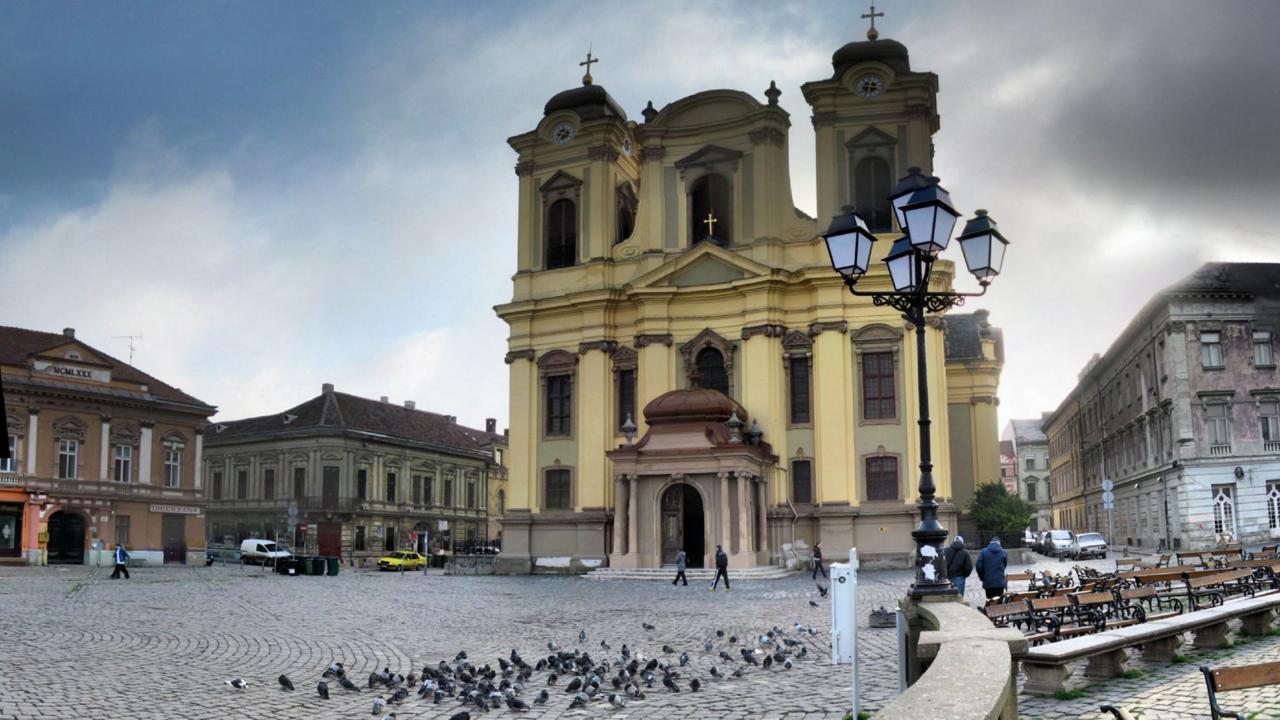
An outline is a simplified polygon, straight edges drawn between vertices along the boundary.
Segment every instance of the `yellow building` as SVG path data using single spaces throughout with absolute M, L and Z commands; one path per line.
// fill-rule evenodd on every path
M 792 204 L 787 147 L 791 118 L 777 103 L 781 92 L 770 82 L 764 102 L 737 90 L 706 90 L 656 109 L 651 102 L 636 124 L 588 73 L 580 86 L 553 96 L 535 129 L 512 138 L 519 186 L 518 264 L 511 301 L 495 309 L 510 328 L 510 482 L 499 571 L 579 570 L 608 565 L 658 567 L 685 544 L 692 566 L 710 565 L 716 544 L 725 545 L 734 567 L 786 562 L 821 540 L 828 557 L 840 557 L 857 544 L 864 562 L 911 565 L 918 461 L 916 347 L 900 314 L 851 295 L 831 267 L 820 234 L 843 205 L 856 205 L 883 240 L 876 249 L 881 258 L 898 231 L 886 197 L 910 167 L 931 171 L 938 76 L 911 70 L 904 45 L 888 39 L 849 43 L 834 53 L 832 76 L 802 86 L 816 132 L 818 218 L 809 217 Z M 935 471 L 944 525 L 956 528 L 956 500 L 968 501 L 975 482 L 1000 479 L 995 395 L 1002 363 L 999 334 L 975 313 L 955 322 L 967 332 L 964 347 L 948 353 L 948 321 L 930 321 L 926 338 Z M 865 290 L 891 290 L 888 274 L 880 263 L 858 285 Z M 940 260 L 932 280 L 938 290 L 951 287 L 955 267 Z M 713 389 L 729 397 L 718 403 L 688 388 Z M 736 414 L 743 429 L 722 431 Z M 639 439 L 627 441 L 629 418 Z

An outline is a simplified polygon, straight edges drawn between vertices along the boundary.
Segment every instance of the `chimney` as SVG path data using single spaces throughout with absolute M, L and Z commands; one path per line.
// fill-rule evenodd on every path
M 485 424 L 486 432 L 492 434 L 496 433 L 496 418 L 486 418 Z
M 408 409 L 412 410 L 416 409 L 416 402 L 412 400 L 405 400 L 404 403 L 404 407 Z
M 322 393 L 327 394 L 334 392 L 334 385 L 331 383 L 322 383 Z
M 450 424 L 456 424 L 457 420 L 457 417 L 452 415 L 446 415 L 445 417 Z
M 65 337 L 73 339 L 75 338 L 75 329 L 68 327 L 63 329 L 62 333 Z
M 389 399 L 388 396 L 381 396 L 380 398 L 380 402 L 383 403 L 389 403 Z

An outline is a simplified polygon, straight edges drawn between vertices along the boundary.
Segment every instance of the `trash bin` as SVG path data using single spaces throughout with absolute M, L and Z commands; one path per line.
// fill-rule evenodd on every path
M 300 559 L 302 563 L 301 574 L 310 575 L 312 574 L 313 558 L 309 556 L 306 556 Z
M 310 574 L 314 576 L 323 576 L 325 573 L 326 558 L 320 556 L 316 556 L 312 560 L 311 570 Z
M 339 574 L 340 562 L 338 557 L 326 557 L 327 567 L 327 576 L 335 576 Z

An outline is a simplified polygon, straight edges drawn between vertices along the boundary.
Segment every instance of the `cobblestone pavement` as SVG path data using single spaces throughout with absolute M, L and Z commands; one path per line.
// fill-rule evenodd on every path
M 473 662 L 494 664 L 516 646 L 528 661 L 545 654 L 547 639 L 573 648 L 580 628 L 588 634 L 586 646 L 599 658 L 601 640 L 661 658 L 663 643 L 688 650 L 692 659 L 681 679 L 682 693 L 669 693 L 660 686 L 619 712 L 598 701 L 585 710 L 568 710 L 570 696 L 556 689 L 549 703 L 526 714 L 534 718 L 839 718 L 848 704 L 849 668 L 829 664 L 829 608 L 805 573 L 778 580 L 735 583 L 733 592 L 711 594 L 698 584 L 677 588 L 658 582 L 600 581 L 559 577 L 454 577 L 345 572 L 337 577 L 287 578 L 248 568 L 140 568 L 130 581 L 110 581 L 102 568 L 5 568 L 0 574 L 0 718 L 98 718 L 120 720 L 160 718 L 368 718 L 374 692 L 346 693 L 335 687 L 328 703 L 317 697 L 314 684 L 329 661 L 344 661 L 357 679 L 385 666 L 405 673 L 467 650 Z M 1095 718 L 1101 701 L 1115 701 L 1145 712 L 1140 718 L 1205 716 L 1206 705 L 1195 654 L 1193 663 L 1146 668 L 1140 677 L 1092 684 L 1086 697 L 1070 701 L 1022 697 L 1024 718 Z M 886 571 L 860 574 L 860 672 L 863 707 L 874 711 L 897 694 L 895 632 L 867 628 L 866 612 L 881 605 L 893 608 L 910 583 L 910 572 Z M 795 622 L 816 628 L 817 636 L 804 635 L 810 654 L 791 671 L 751 669 L 740 679 L 712 680 L 707 671 L 713 663 L 725 671 L 733 667 L 700 649 L 718 628 L 745 639 L 776 625 L 791 632 Z M 1280 717 L 1280 693 L 1264 688 L 1226 696 L 1259 717 Z M 1268 638 L 1216 654 L 1230 664 L 1280 658 L 1280 639 Z M 449 718 L 459 709 L 456 703 L 425 704 L 415 698 L 397 709 L 398 718 Z M 299 688 L 295 693 L 280 692 L 274 678 L 285 672 Z M 981 605 L 982 593 L 972 578 L 966 600 Z M 251 684 L 242 692 L 222 684 L 235 675 Z M 546 680 L 539 672 L 525 694 L 530 697 Z M 689 679 L 701 679 L 702 692 L 688 692 Z M 1053 562 L 1040 565 L 1064 572 L 1069 565 Z M 640 622 L 658 626 L 647 633 Z

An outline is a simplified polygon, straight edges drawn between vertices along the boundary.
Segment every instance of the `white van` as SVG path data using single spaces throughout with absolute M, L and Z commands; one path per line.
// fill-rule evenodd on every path
M 242 561 L 246 563 L 273 563 L 278 560 L 291 557 L 291 553 L 281 548 L 274 542 L 269 540 L 249 538 L 242 541 L 240 549 Z

